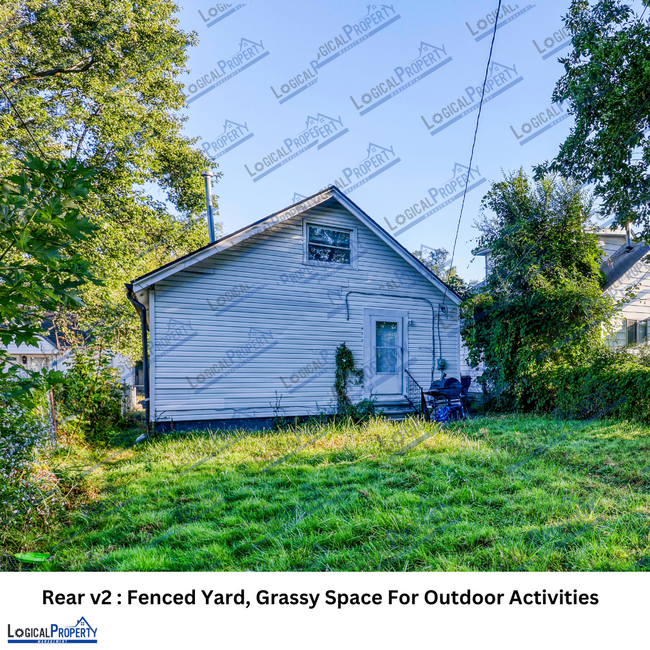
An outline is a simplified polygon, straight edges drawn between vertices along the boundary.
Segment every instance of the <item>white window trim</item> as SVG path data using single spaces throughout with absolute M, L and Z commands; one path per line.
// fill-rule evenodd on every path
M 303 222 L 303 264 L 310 266 L 325 268 L 345 268 L 358 269 L 357 227 L 339 227 L 323 221 L 309 220 L 305 219 Z M 309 226 L 313 226 L 331 230 L 350 233 L 350 265 L 337 262 L 326 262 L 311 260 L 308 259 L 309 236 Z

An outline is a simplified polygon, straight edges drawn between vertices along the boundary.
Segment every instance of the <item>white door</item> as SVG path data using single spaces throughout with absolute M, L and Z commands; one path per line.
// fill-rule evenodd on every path
M 368 309 L 366 315 L 364 336 L 366 353 L 364 386 L 367 396 L 373 395 L 382 398 L 401 398 L 403 393 L 403 376 L 407 354 L 405 336 L 405 326 L 408 317 L 407 312 L 392 310 L 376 310 Z

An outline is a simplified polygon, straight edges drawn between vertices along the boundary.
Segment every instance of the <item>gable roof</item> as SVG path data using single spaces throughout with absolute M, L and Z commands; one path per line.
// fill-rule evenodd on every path
M 463 299 L 427 267 L 416 258 L 393 237 L 373 220 L 335 186 L 329 187 L 289 207 L 272 214 L 237 231 L 181 257 L 135 279 L 127 286 L 138 292 L 210 257 L 239 244 L 256 235 L 306 212 L 312 208 L 327 202 L 337 202 L 358 219 L 416 270 L 426 278 L 435 286 L 446 293 L 454 303 L 459 304 Z
M 634 243 L 629 247 L 623 245 L 617 251 L 601 264 L 600 270 L 604 273 L 606 281 L 603 291 L 609 288 L 622 277 L 650 251 L 650 247 L 641 243 Z

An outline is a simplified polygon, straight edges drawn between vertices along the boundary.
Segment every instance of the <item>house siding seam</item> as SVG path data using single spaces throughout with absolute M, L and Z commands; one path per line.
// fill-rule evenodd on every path
M 278 227 L 252 238 L 157 283 L 151 311 L 152 343 L 152 414 L 155 421 L 254 418 L 307 415 L 333 409 L 334 358 L 336 347 L 345 341 L 360 366 L 363 362 L 363 310 L 368 307 L 407 311 L 413 326 L 407 328 L 409 354 L 408 369 L 425 389 L 431 380 L 432 354 L 432 314 L 426 299 L 434 303 L 436 319 L 443 293 L 344 207 L 320 207 L 308 211 Z M 357 231 L 357 269 L 337 265 L 326 269 L 303 263 L 303 221 L 308 220 Z M 458 307 L 447 301 L 450 316 L 440 320 L 440 344 L 435 322 L 435 358 L 446 358 L 448 376 L 460 375 Z M 349 394 L 354 401 L 363 398 L 363 387 L 353 387 Z M 350 320 L 346 319 L 345 295 L 349 302 Z M 400 298 L 377 295 L 382 293 L 399 294 Z M 369 296 L 350 293 L 358 291 L 374 294 Z M 372 380 L 372 368 L 365 370 Z

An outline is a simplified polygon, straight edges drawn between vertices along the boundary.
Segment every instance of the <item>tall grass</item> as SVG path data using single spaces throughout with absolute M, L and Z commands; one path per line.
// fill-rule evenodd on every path
M 650 567 L 650 427 L 619 421 L 572 422 L 530 417 L 505 416 L 479 419 L 447 426 L 413 420 L 397 423 L 376 419 L 358 426 L 348 422 L 307 424 L 276 432 L 258 432 L 167 434 L 128 449 L 118 447 L 84 479 L 92 488 L 85 507 L 76 508 L 60 526 L 23 540 L 30 550 L 50 551 L 54 558 L 42 568 L 54 570 L 291 570 L 314 571 L 339 570 L 643 570 Z M 100 459 L 87 457 L 80 464 L 88 469 Z

